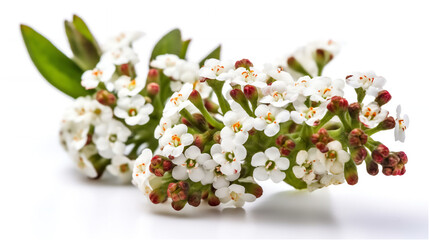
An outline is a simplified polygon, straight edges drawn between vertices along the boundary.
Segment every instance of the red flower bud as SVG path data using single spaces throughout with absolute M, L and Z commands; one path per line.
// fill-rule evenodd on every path
M 111 106 L 115 104 L 116 103 L 116 99 L 115 95 L 111 93 L 106 90 L 99 90 L 96 94 L 95 99 L 100 103 L 107 106 Z
M 381 144 L 379 144 L 373 152 L 372 150 L 372 157 L 374 161 L 380 164 L 383 162 L 384 158 L 386 158 L 389 154 L 390 151 L 389 150 L 385 145 Z
M 161 177 L 163 176 L 165 172 L 170 171 L 172 168 L 172 164 L 171 160 L 165 157 L 159 155 L 155 155 L 151 160 L 151 164 L 149 165 L 149 169 L 151 173 L 155 174 L 156 176 Z
M 358 181 L 358 175 L 356 166 L 354 162 L 353 161 L 349 161 L 345 163 L 344 170 L 344 175 L 346 180 L 349 185 L 355 185 Z
M 395 127 L 396 123 L 395 119 L 392 117 L 390 116 L 388 117 L 381 122 L 380 125 L 382 128 L 383 129 L 387 130 L 388 129 L 393 129 Z
M 287 156 L 292 152 L 290 150 L 285 147 L 280 147 L 280 150 L 279 148 L 281 155 L 286 156 Z
M 256 87 L 252 85 L 246 85 L 245 87 L 244 85 L 243 91 L 245 96 L 249 101 L 253 101 L 257 100 L 258 96 L 258 93 Z
M 156 96 L 159 92 L 160 91 L 160 87 L 158 83 L 152 82 L 147 85 L 147 91 L 148 95 L 152 97 Z
M 344 98 L 338 96 L 334 96 L 333 98 L 332 96 L 330 103 L 328 103 L 327 108 L 329 111 L 335 114 L 338 114 L 347 111 L 348 107 L 348 101 Z
M 282 146 L 288 138 L 287 136 L 283 135 L 279 135 L 276 139 L 276 145 L 278 146 Z
M 365 145 L 367 141 L 368 137 L 364 132 L 362 129 L 356 128 L 351 131 L 348 136 L 349 144 L 352 147 L 357 147 Z
M 219 106 L 215 103 L 212 101 L 208 99 L 204 99 L 204 105 L 207 110 L 208 111 L 212 113 L 218 113 Z
M 148 83 L 158 83 L 159 81 L 160 76 L 159 75 L 159 71 L 156 69 L 150 69 L 148 73 L 147 80 Z
M 150 192 L 152 193 L 149 194 L 149 198 L 152 203 L 156 204 L 164 202 L 167 200 L 167 194 L 159 189 L 156 189 Z
M 366 167 L 368 174 L 369 174 L 373 176 L 377 175 L 379 172 L 378 164 L 377 163 L 373 161 L 369 161 L 369 163 L 368 161 Z
M 366 151 L 365 147 L 359 147 L 355 149 L 352 149 L 351 152 L 351 157 L 354 162 L 358 165 L 359 165 L 364 161 L 367 156 L 367 149 Z
M 390 94 L 387 90 L 383 90 L 379 92 L 378 93 L 378 94 L 376 98 L 375 97 L 375 102 L 377 102 L 379 106 L 381 106 L 387 103 L 391 100 L 392 96 Z
M 201 192 L 195 192 L 191 193 L 188 197 L 188 204 L 192 206 L 196 207 L 200 205 L 202 196 Z
M 397 155 L 400 159 L 400 161 L 404 164 L 406 164 L 408 161 L 407 154 L 406 156 L 405 152 L 401 151 L 397 153 Z
M 360 110 L 361 112 L 361 107 L 359 103 L 355 102 L 355 103 L 350 104 L 348 108 L 348 111 L 352 119 L 357 119 L 359 118 Z
M 120 72 L 124 75 L 131 76 L 131 72 L 130 65 L 128 64 L 124 64 L 120 65 Z
M 235 65 L 235 69 L 242 67 L 247 68 L 245 69 L 250 69 L 248 68 L 253 67 L 253 63 L 250 60 L 246 59 L 241 59 L 243 60 L 236 61 Z

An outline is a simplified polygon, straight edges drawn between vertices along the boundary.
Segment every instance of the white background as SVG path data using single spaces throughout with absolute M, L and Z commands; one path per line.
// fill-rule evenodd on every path
M 0 239 L 99 239 L 200 238 L 428 238 L 428 187 L 427 183 L 428 163 L 428 93 L 429 81 L 427 73 L 429 68 L 428 3 L 413 1 L 260 1 L 154 1 L 150 3 L 141 1 L 38 1 L 3 1 L 0 11 L 0 64 L 1 74 L 0 159 Z M 388 108 L 394 116 L 396 104 L 401 103 L 404 111 L 409 114 L 411 121 L 405 145 L 393 141 L 393 130 L 378 137 L 393 150 L 404 150 L 409 158 L 406 175 L 401 177 L 367 176 L 364 166 L 360 166 L 360 182 L 354 186 L 342 185 L 310 193 L 294 191 L 285 184 L 263 183 L 264 195 L 254 203 L 245 205 L 244 209 L 198 208 L 186 208 L 177 214 L 167 206 L 161 207 L 147 203 L 140 192 L 130 185 L 121 185 L 107 178 L 96 181 L 87 180 L 75 170 L 58 142 L 59 123 L 64 109 L 73 101 L 55 89 L 43 80 L 29 59 L 20 36 L 19 23 L 29 24 L 53 41 L 62 50 L 70 54 L 63 29 L 63 19 L 71 19 L 73 12 L 84 18 L 100 42 L 108 37 L 125 30 L 140 30 L 148 34 L 135 45 L 142 59 L 142 66 L 146 66 L 150 51 L 157 39 L 174 27 L 180 27 L 185 38 L 193 38 L 189 54 L 190 59 L 197 61 L 219 43 L 223 43 L 223 59 L 249 58 L 257 65 L 277 58 L 310 41 L 317 39 L 333 39 L 343 43 L 343 50 L 324 72 L 331 77 L 343 77 L 354 71 L 374 70 L 388 79 L 386 87 L 394 96 Z

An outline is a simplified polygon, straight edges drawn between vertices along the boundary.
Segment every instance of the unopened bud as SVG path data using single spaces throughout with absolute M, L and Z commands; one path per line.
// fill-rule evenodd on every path
M 212 101 L 208 99 L 204 99 L 204 105 L 208 112 L 214 113 L 218 113 L 219 105 L 218 105 Z
M 304 75 L 308 75 L 308 73 L 301 64 L 301 63 L 298 62 L 295 57 L 292 56 L 287 59 L 287 63 L 288 67 L 295 71 Z
M 357 147 L 365 145 L 367 142 L 368 136 L 364 132 L 362 129 L 356 128 L 351 131 L 348 136 L 349 145 L 352 147 Z
M 248 69 L 251 67 L 253 67 L 253 63 L 250 60 L 246 59 L 241 59 L 243 60 L 236 61 L 235 65 L 235 69 L 237 69 L 241 67 Z
M 354 162 L 355 161 L 349 161 L 345 163 L 344 170 L 344 175 L 346 180 L 349 185 L 355 185 L 358 181 L 358 175 L 356 166 Z
M 374 161 L 380 164 L 383 162 L 384 158 L 386 158 L 389 154 L 390 151 L 389 150 L 385 145 L 381 144 L 379 144 L 376 148 L 376 149 L 372 151 L 372 155 L 371 155 Z
M 245 188 L 246 193 L 249 193 L 253 195 L 257 198 L 261 197 L 263 193 L 263 190 L 261 186 L 256 183 L 242 183 L 242 184 Z
M 314 59 L 319 68 L 322 68 L 327 64 L 333 59 L 333 54 L 330 52 L 326 50 L 322 49 L 316 49 L 314 57 Z
M 368 154 L 366 149 L 364 148 L 366 147 L 357 147 L 359 148 L 355 148 L 351 149 L 351 157 L 354 162 L 358 165 L 359 165 L 364 161 Z
M 151 160 L 149 167 L 150 172 L 154 174 L 159 177 L 161 177 L 165 174 L 164 173 L 169 171 L 172 170 L 172 165 L 171 160 L 165 157 L 159 155 L 155 155 Z
M 392 96 L 390 94 L 387 90 L 383 90 L 379 92 L 378 93 L 378 94 L 376 98 L 375 97 L 375 102 L 377 102 L 379 106 L 381 106 L 387 103 L 391 100 Z
M 165 202 L 167 199 L 167 194 L 159 189 L 155 189 L 149 194 L 149 198 L 152 203 L 157 204 Z
M 111 106 L 115 104 L 116 103 L 116 99 L 115 95 L 106 90 L 99 90 L 96 94 L 96 100 L 100 103 L 107 106 Z
M 343 113 L 343 112 L 347 111 L 348 107 L 348 101 L 344 98 L 337 96 L 333 96 L 335 97 L 332 97 L 330 102 L 328 103 L 327 108 L 329 111 L 335 114 Z
M 276 139 L 276 145 L 279 146 L 283 146 L 283 145 L 286 141 L 288 138 L 286 135 L 279 135 Z
M 373 175 L 371 176 L 376 176 L 379 172 L 378 164 L 372 160 L 367 162 L 366 167 L 368 174 Z
M 179 211 L 184 208 L 187 202 L 188 201 L 184 201 L 185 200 L 181 201 L 173 201 L 171 204 L 172 208 L 177 211 Z
M 384 158 L 383 162 L 382 163 L 383 166 L 392 167 L 396 166 L 400 161 L 400 159 L 397 155 L 393 154 L 390 154 L 388 157 Z
M 316 148 L 317 148 L 321 151 L 319 152 L 325 153 L 329 151 L 329 149 L 326 145 L 326 144 L 322 142 L 318 142 L 317 144 L 316 142 Z
M 393 172 L 393 168 L 391 167 L 383 166 L 383 167 L 382 171 L 384 175 L 389 176 L 391 176 Z
M 352 119 L 358 120 L 359 119 L 359 115 L 361 110 L 361 107 L 359 103 L 356 102 L 351 104 L 348 107 L 348 111 Z
M 160 87 L 158 83 L 156 83 L 152 82 L 147 85 L 147 92 L 149 96 L 153 98 L 155 96 L 159 93 L 160 89 Z
M 396 123 L 395 119 L 393 117 L 389 116 L 380 123 L 380 127 L 385 130 L 392 129 L 395 127 Z
M 243 91 L 245 96 L 249 101 L 254 102 L 252 101 L 257 101 L 258 97 L 258 92 L 255 86 L 251 85 L 246 85 L 245 87 L 244 85 Z
M 280 150 L 279 148 L 281 155 L 286 156 L 290 155 L 291 151 L 285 147 L 280 147 Z
M 159 77 L 160 79 L 159 72 L 157 69 L 150 69 L 148 73 L 147 80 L 148 83 L 159 83 Z
M 406 164 L 408 162 L 408 158 L 406 154 L 404 153 L 406 152 L 401 151 L 396 153 L 397 155 L 400 159 L 403 164 Z
M 216 143 L 220 144 L 221 143 L 221 139 L 220 132 L 216 132 L 213 136 L 213 141 Z
M 131 76 L 132 72 L 131 74 L 131 69 L 129 64 L 128 63 L 120 65 L 120 71 L 123 75 L 130 76 Z
M 196 191 L 196 192 L 191 193 L 188 197 L 188 204 L 192 206 L 196 207 L 200 205 L 202 196 L 201 192 Z

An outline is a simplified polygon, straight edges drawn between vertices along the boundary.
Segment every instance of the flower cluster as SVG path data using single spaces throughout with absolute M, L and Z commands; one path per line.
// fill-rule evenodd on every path
M 367 172 L 371 175 L 376 175 L 380 165 L 385 175 L 404 175 L 407 158 L 405 152 L 391 152 L 386 146 L 371 137 L 377 132 L 395 128 L 395 138 L 404 142 L 404 133 L 409 123 L 408 116 L 402 117 L 398 106 L 396 119 L 389 115 L 383 106 L 392 99 L 390 93 L 383 89 L 385 79 L 372 73 L 354 73 L 342 79 L 333 79 L 320 75 L 325 65 L 337 54 L 338 48 L 333 41 L 326 43 L 313 43 L 287 59 L 283 65 L 266 64 L 262 70 L 254 67 L 251 61 L 244 59 L 232 63 L 209 58 L 199 70 L 197 83 L 193 82 L 197 77 L 193 76 L 191 81 L 184 83 L 178 91 L 174 92 L 165 107 L 154 137 L 159 140 L 159 147 L 154 156 L 149 151 L 144 153 L 134 167 L 133 182 L 144 191 L 153 203 L 161 203 L 169 200 L 174 209 L 179 210 L 187 204 L 197 206 L 205 199 L 209 205 L 230 204 L 240 207 L 246 202 L 251 202 L 262 195 L 262 189 L 256 182 L 270 180 L 275 183 L 284 182 L 298 189 L 313 190 L 345 182 L 351 185 L 358 183 L 357 166 L 365 161 Z M 346 84 L 354 88 L 357 94 L 356 102 L 350 104 L 343 94 Z M 172 76 L 180 76 L 182 70 L 175 63 L 166 67 Z M 194 86 L 198 84 L 210 88 L 215 96 L 206 95 Z M 171 63 L 178 59 L 176 55 L 159 56 Z M 294 78 L 290 73 L 303 75 Z M 160 66 L 156 60 L 150 64 Z

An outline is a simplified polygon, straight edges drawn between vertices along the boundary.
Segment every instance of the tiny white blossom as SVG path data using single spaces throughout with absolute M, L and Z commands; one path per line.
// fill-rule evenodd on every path
M 347 152 L 343 150 L 341 143 L 338 141 L 331 141 L 326 145 L 329 150 L 329 151 L 325 153 L 326 163 L 326 169 L 332 173 L 333 174 L 340 174 L 344 172 L 344 164 L 348 161 L 350 160 L 350 156 Z
M 264 65 L 264 66 L 263 72 L 265 73 L 272 78 L 278 81 L 279 81 L 283 82 L 287 84 L 292 84 L 293 82 L 294 81 L 292 76 L 288 72 L 284 71 L 284 68 L 268 63 Z
M 110 166 L 109 164 L 106 169 L 113 175 L 120 178 L 122 182 L 127 183 L 125 182 L 130 182 L 132 178 L 132 169 L 134 165 L 134 161 L 130 160 L 130 159 L 123 155 L 117 155 L 112 158 Z
M 301 125 L 304 121 L 307 125 L 312 126 L 313 126 L 316 121 L 322 119 L 326 112 L 327 111 L 326 104 L 322 103 L 319 107 L 306 107 L 304 104 L 294 103 L 294 108 L 295 106 L 296 111 L 292 111 L 290 115 L 292 120 L 296 123 Z
M 183 109 L 190 105 L 191 103 L 188 99 L 193 90 L 193 88 L 192 84 L 186 83 L 188 84 L 184 84 L 182 88 L 179 92 L 175 92 L 166 104 L 165 107 L 163 111 L 163 115 L 166 117 L 170 117 L 178 113 Z
M 139 61 L 137 54 L 129 47 L 124 47 L 120 48 L 117 48 L 107 51 L 101 56 L 101 60 L 99 61 L 111 63 L 115 65 L 119 65 L 126 64 L 130 63 L 135 64 Z
M 88 133 L 90 128 L 89 124 L 85 122 L 81 122 L 67 121 L 64 120 L 62 123 L 60 133 L 61 140 L 64 145 L 66 150 L 79 150 L 85 146 L 87 144 L 88 140 Z
M 153 111 L 154 109 L 152 105 L 146 102 L 144 97 L 140 95 L 135 95 L 137 96 L 118 98 L 117 105 L 114 110 L 114 115 L 120 118 L 124 119 L 127 124 L 132 126 L 137 125 L 144 125 L 150 120 L 149 116 Z
M 115 71 L 116 70 L 114 65 L 110 63 L 103 62 L 99 62 L 94 69 L 85 71 L 82 76 L 82 78 L 81 85 L 87 89 L 92 89 L 96 88 L 99 84 L 101 82 L 105 83 L 110 81 Z
M 245 158 L 247 154 L 247 151 L 245 147 L 241 145 L 226 145 L 214 144 L 211 148 L 210 153 L 212 157 L 215 162 L 221 165 L 220 170 L 222 173 L 228 176 L 238 174 L 241 170 L 241 163 Z
M 266 106 L 268 105 L 261 104 L 255 109 L 255 113 L 256 117 L 254 121 L 254 128 L 260 131 L 264 131 L 265 135 L 271 137 L 275 135 L 279 132 L 280 128 L 279 124 L 287 121 L 290 117 L 290 113 L 286 110 L 272 106 L 272 105 Z
M 106 51 L 112 50 L 125 47 L 130 47 L 133 42 L 137 40 L 144 35 L 142 32 L 123 32 L 110 39 L 102 46 L 103 50 Z
M 343 97 L 344 93 L 343 89 L 345 84 L 343 80 L 338 79 L 332 80 L 330 78 L 326 77 L 315 77 L 317 78 L 313 78 L 308 87 L 308 88 L 304 89 L 303 94 L 305 96 L 309 96 L 312 101 L 320 102 L 324 102 L 328 100 L 332 97 L 334 96 L 338 96 Z
M 409 124 L 409 118 L 407 114 L 404 114 L 402 118 L 401 115 L 401 107 L 402 106 L 398 105 L 396 110 L 397 114 L 395 129 L 394 133 L 395 135 L 395 140 L 398 141 L 404 142 L 405 138 L 405 130 L 408 128 Z
M 275 147 L 271 147 L 262 152 L 258 152 L 252 156 L 251 165 L 256 167 L 252 175 L 258 180 L 264 181 L 270 178 L 275 183 L 281 182 L 287 175 L 282 170 L 287 170 L 289 167 L 289 161 L 286 157 L 281 157 L 279 150 Z
M 123 124 L 120 121 L 112 119 L 111 121 L 99 124 L 95 127 L 93 140 L 98 150 L 100 155 L 105 158 L 111 158 L 116 155 L 120 155 L 124 154 L 125 148 L 125 143 L 130 135 L 131 135 L 131 131 Z
M 234 71 L 233 76 L 231 82 L 231 84 L 235 85 L 239 85 L 243 86 L 248 85 L 252 85 L 259 88 L 263 88 L 263 87 L 267 86 L 266 79 L 267 81 L 267 76 L 265 73 L 258 71 L 252 67 L 248 69 L 247 69 L 243 67 L 239 67 Z
M 382 88 L 386 81 L 384 77 L 378 76 L 373 72 L 365 72 L 363 73 L 355 73 L 349 76 L 347 76 L 346 80 L 347 84 L 348 84 L 354 88 L 360 88 L 364 89 L 367 93 L 368 94 L 373 96 L 377 96 L 378 92 L 382 90 Z
M 263 93 L 264 97 L 261 98 L 260 102 L 263 103 L 270 104 L 276 107 L 284 107 L 298 98 L 298 92 L 292 88 L 292 84 L 289 84 L 284 81 L 275 81 L 275 82 L 268 86 L 263 89 L 262 93 Z
M 245 203 L 246 202 L 252 202 L 256 200 L 256 198 L 253 194 L 245 193 L 245 188 L 242 186 L 237 184 L 233 184 L 228 187 L 221 188 L 217 190 L 216 189 L 215 195 L 219 198 L 222 203 L 228 203 L 232 201 L 233 204 L 237 207 L 242 207 Z
M 376 126 L 386 118 L 388 114 L 388 110 L 382 109 L 376 102 L 372 102 L 367 105 L 362 107 L 362 109 L 359 116 L 359 120 L 368 128 L 372 128 Z
M 178 157 L 173 159 L 172 162 L 177 165 L 173 168 L 172 173 L 173 178 L 179 180 L 185 180 L 189 178 L 194 182 L 200 182 L 205 176 L 206 172 L 204 168 L 204 163 L 212 158 L 209 154 L 205 153 L 202 154 L 200 149 L 193 145 L 186 149 L 186 150 L 183 154 Z
M 149 168 L 150 162 L 152 158 L 152 153 L 150 149 L 145 149 L 141 154 L 136 160 L 134 164 L 132 176 L 133 180 L 133 183 L 138 186 L 139 189 L 147 195 L 153 190 L 149 187 L 148 181 L 150 174 Z
M 193 140 L 194 140 L 192 134 L 188 133 L 187 132 L 187 126 L 183 124 L 178 124 L 180 125 L 177 125 L 172 128 L 167 129 L 164 134 L 159 140 L 160 146 L 162 150 L 163 155 L 168 157 L 169 156 L 178 157 L 183 153 L 184 149 L 184 147 L 189 145 L 192 144 Z
M 221 61 L 217 59 L 212 58 L 206 60 L 203 67 L 199 70 L 199 76 L 205 78 L 218 80 L 223 81 L 229 78 L 230 71 L 233 67 L 232 63 L 228 61 Z
M 180 81 L 184 83 L 193 83 L 199 79 L 198 73 L 199 69 L 199 65 L 196 63 L 190 62 L 180 59 L 178 59 L 174 67 L 171 67 L 164 69 L 164 74 L 167 76 L 172 78 L 172 79 Z
M 324 154 L 320 152 L 317 148 L 312 148 L 307 151 L 303 150 L 299 151 L 296 157 L 296 162 L 297 166 L 293 166 L 292 170 L 295 176 L 301 179 L 307 183 L 307 184 L 311 184 L 315 179 L 317 174 L 323 174 L 326 172 L 325 163 L 326 159 Z
M 179 60 L 180 59 L 177 55 L 171 54 L 165 54 L 163 55 L 158 55 L 155 59 L 151 61 L 150 66 L 156 68 L 160 69 L 164 69 L 174 67 Z
M 223 118 L 223 122 L 225 126 L 221 131 L 220 135 L 222 140 L 222 145 L 239 145 L 243 144 L 247 141 L 248 137 L 248 131 L 252 129 L 253 125 L 253 118 L 249 117 L 244 110 L 239 111 L 237 110 L 235 111 L 229 111 L 225 114 Z
M 97 153 L 97 151 L 94 146 L 95 145 L 89 145 L 84 147 L 81 151 L 71 150 L 70 149 L 69 153 L 79 170 L 87 176 L 87 177 L 91 178 L 95 178 L 99 175 L 98 174 L 92 163 L 89 159 L 92 156 Z
M 138 94 L 142 91 L 146 84 L 146 82 L 145 78 L 137 77 L 133 79 L 132 79 L 128 76 L 123 75 L 116 80 L 114 84 L 119 98 L 127 96 L 134 96 Z
M 70 108 L 66 110 L 64 117 L 65 121 L 83 122 L 88 123 L 97 124 L 101 122 L 109 121 L 113 116 L 111 108 L 103 105 L 94 99 L 89 96 L 84 97 L 80 97 L 76 99 L 76 100 Z

